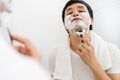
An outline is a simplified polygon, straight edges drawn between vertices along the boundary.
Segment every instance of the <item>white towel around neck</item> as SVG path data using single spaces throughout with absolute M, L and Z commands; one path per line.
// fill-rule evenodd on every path
M 53 80 L 73 80 L 72 77 L 72 68 L 71 64 L 72 66 L 71 62 L 70 49 L 69 42 L 68 44 L 61 47 L 57 49 L 56 59 L 55 64 L 55 68 L 54 73 Z M 111 63 L 109 53 L 104 40 L 102 40 L 99 36 L 92 32 L 91 31 L 91 35 L 92 39 L 91 37 L 91 42 L 93 45 L 95 49 L 95 53 L 97 58 L 101 65 L 104 70 L 109 69 L 111 67 Z
M 55 79 L 62 80 L 72 80 L 72 73 L 71 60 L 69 46 L 64 46 L 60 48 L 57 50 L 57 52 L 55 64 L 55 70 L 53 80 L 57 80 Z

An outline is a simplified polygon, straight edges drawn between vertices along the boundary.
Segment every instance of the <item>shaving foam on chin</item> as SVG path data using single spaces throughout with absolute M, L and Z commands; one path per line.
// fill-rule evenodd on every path
M 81 13 L 80 12 L 79 16 L 74 17 L 71 15 L 67 15 L 65 18 L 65 25 L 69 32 L 75 34 L 76 35 L 80 35 L 78 36 L 83 35 L 83 37 L 85 33 L 88 33 L 89 29 L 89 25 L 91 24 L 91 20 L 89 14 L 85 12 Z M 74 20 L 76 21 L 71 21 L 75 18 L 79 18 L 82 19 L 78 21 Z
M 74 32 L 75 35 L 82 36 L 80 35 L 84 36 L 86 32 L 87 35 L 89 30 L 88 28 L 87 32 L 85 29 L 82 29 L 82 30 Z
M 76 33 L 74 34 L 80 35 L 84 35 L 85 31 L 83 28 L 81 31 L 74 32 Z
M 81 13 L 80 12 L 79 16 L 74 17 L 71 15 L 67 15 L 65 18 L 65 24 L 66 28 L 70 31 L 71 29 L 78 28 L 88 28 L 91 22 L 91 20 L 89 14 L 85 12 Z M 71 21 L 75 18 L 80 18 L 82 20 L 76 21 Z

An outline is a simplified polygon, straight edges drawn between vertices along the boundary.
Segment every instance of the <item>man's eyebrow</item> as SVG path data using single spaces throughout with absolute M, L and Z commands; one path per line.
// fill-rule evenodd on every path
M 81 8 L 80 9 L 84 8 L 84 6 L 77 6 L 77 8 Z M 66 10 L 67 12 L 71 10 L 73 8 L 69 8 Z
M 65 11 L 67 12 L 71 10 L 73 8 L 69 8 Z
M 84 8 L 84 6 L 77 6 L 77 8 Z

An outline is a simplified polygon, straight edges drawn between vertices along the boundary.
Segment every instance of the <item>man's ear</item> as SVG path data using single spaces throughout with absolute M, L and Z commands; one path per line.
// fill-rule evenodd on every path
M 93 26 L 91 24 L 89 27 L 89 30 L 93 30 Z
M 91 18 L 91 23 L 89 27 L 89 30 L 93 30 L 93 18 Z

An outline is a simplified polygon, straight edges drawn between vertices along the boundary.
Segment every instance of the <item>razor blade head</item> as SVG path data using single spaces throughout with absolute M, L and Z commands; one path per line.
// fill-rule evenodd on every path
M 81 29 L 80 31 L 75 32 L 76 34 L 80 36 L 80 35 L 84 35 L 85 31 L 85 29 Z

